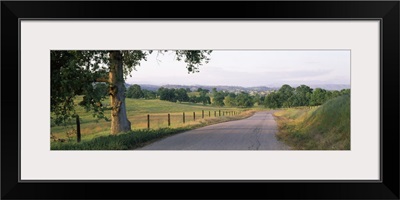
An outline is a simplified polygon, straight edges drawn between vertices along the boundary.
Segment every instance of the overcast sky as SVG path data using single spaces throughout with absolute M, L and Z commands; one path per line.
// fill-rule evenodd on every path
M 148 57 L 147 61 L 142 61 L 140 66 L 137 67 L 137 71 L 133 71 L 130 77 L 125 82 L 135 84 L 147 84 L 162 85 L 169 84 L 192 85 L 219 85 L 242 86 L 246 87 L 255 86 L 279 86 L 283 84 L 304 84 L 308 85 L 317 84 L 346 84 L 350 85 L 350 51 L 343 50 L 339 51 L 302 51 L 298 50 L 286 51 L 271 51 L 259 50 L 261 51 L 237 50 L 214 50 L 210 56 L 210 62 L 200 67 L 200 73 L 189 74 L 186 68 L 186 64 L 182 61 L 175 61 L 174 52 L 168 52 L 163 55 L 157 55 L 156 51 Z

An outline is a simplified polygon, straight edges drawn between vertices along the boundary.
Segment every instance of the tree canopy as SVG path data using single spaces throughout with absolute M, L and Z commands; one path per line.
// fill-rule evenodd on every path
M 137 99 L 142 98 L 144 98 L 144 94 L 140 86 L 140 85 L 135 84 L 131 86 L 130 86 L 127 91 L 126 96 L 126 97 L 131 98 Z
M 137 66 L 140 66 L 141 61 L 146 61 L 148 55 L 154 51 L 132 50 L 72 51 L 53 51 L 50 52 L 51 62 L 51 106 L 52 118 L 56 124 L 63 124 L 72 117 L 76 116 L 74 98 L 78 95 L 83 95 L 83 100 L 78 104 L 84 107 L 88 111 L 92 111 L 94 116 L 98 118 L 107 118 L 104 114 L 104 109 L 100 102 L 106 98 L 106 96 L 110 96 L 112 110 L 111 119 L 112 123 L 111 128 L 111 133 L 115 134 L 122 131 L 126 131 L 130 130 L 130 123 L 126 117 L 125 102 L 125 80 Z M 210 58 L 211 50 L 175 50 L 176 60 L 185 62 L 188 73 L 194 73 L 199 72 L 199 67 L 208 62 Z M 101 91 L 101 87 L 95 87 L 98 82 L 106 83 L 108 89 L 107 93 Z
M 321 105 L 326 102 L 330 99 L 346 94 L 350 94 L 350 89 L 344 89 L 340 91 L 330 91 L 323 89 L 319 88 L 313 89 L 306 85 L 301 85 L 295 88 L 293 88 L 285 83 L 279 90 L 272 92 L 265 97 L 264 98 L 264 107 L 275 108 L 287 107 L 285 108 L 300 106 L 314 106 Z
M 224 94 L 222 91 L 217 91 L 216 88 L 213 88 L 212 90 L 213 96 L 213 100 L 212 104 L 216 106 L 223 106 L 225 105 L 224 102 L 225 95 Z

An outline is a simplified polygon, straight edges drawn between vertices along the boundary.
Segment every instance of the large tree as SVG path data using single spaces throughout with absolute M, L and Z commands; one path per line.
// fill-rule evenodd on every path
M 212 104 L 216 106 L 220 106 L 220 107 L 224 106 L 224 102 L 223 102 L 225 97 L 224 93 L 221 91 L 217 91 L 213 89 L 213 100 Z
M 296 106 L 306 106 L 310 105 L 310 101 L 311 95 L 313 91 L 309 86 L 305 85 L 301 85 L 297 87 L 296 87 L 293 101 L 293 105 Z
M 136 84 L 135 84 L 131 86 L 130 86 L 127 91 L 126 93 L 126 97 L 131 98 L 137 99 L 145 97 L 144 96 L 144 94 L 142 90 L 140 85 Z
M 125 103 L 125 80 L 128 75 L 139 66 L 142 60 L 146 60 L 148 55 L 153 51 L 131 50 L 111 50 L 109 51 L 51 51 L 51 111 L 53 114 L 52 118 L 56 124 L 64 123 L 72 117 L 76 116 L 74 101 L 75 95 L 84 95 L 83 100 L 79 104 L 85 107 L 87 111 L 92 111 L 94 116 L 107 119 L 103 112 L 104 110 L 100 102 L 106 97 L 94 87 L 96 82 L 103 82 L 108 84 L 111 109 L 111 134 L 116 134 L 122 132 L 131 130 L 131 124 L 127 117 Z M 177 61 L 183 60 L 187 65 L 188 73 L 194 73 L 199 71 L 199 67 L 209 61 L 210 50 L 177 50 L 175 52 Z
M 282 105 L 280 99 L 281 101 L 280 94 L 280 93 L 275 91 L 270 93 L 265 97 L 264 103 L 266 107 L 274 109 L 276 108 L 280 108 Z
M 293 88 L 289 85 L 286 84 L 282 86 L 278 91 L 280 95 L 280 103 L 281 103 L 283 107 L 291 107 L 293 104 L 293 99 L 292 97 L 294 94 L 295 89 Z
M 321 105 L 327 101 L 330 97 L 329 98 L 329 94 L 325 89 L 317 88 L 313 91 L 313 92 L 310 97 L 310 105 L 313 106 Z
M 242 92 L 238 94 L 235 100 L 236 101 L 236 105 L 240 107 L 252 107 L 254 104 L 253 100 L 248 93 L 244 92 Z
M 235 98 L 234 98 L 229 95 L 225 97 L 223 102 L 225 103 L 223 104 L 229 107 L 233 107 L 237 105 L 236 104 Z
M 182 88 L 175 90 L 176 96 L 178 101 L 181 102 L 187 102 L 189 101 L 189 97 L 187 93 L 186 89 Z

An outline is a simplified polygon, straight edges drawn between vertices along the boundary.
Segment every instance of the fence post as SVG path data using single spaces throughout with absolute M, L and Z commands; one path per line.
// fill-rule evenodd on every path
M 80 126 L 80 122 L 79 115 L 76 115 L 76 119 L 77 133 L 77 142 L 79 143 L 81 140 L 81 135 Z
M 214 117 L 216 117 L 216 111 L 214 111 Z
M 225 115 L 225 111 L 223 111 L 222 114 L 223 117 Z
M 204 110 L 202 110 L 202 118 L 204 118 Z
M 211 113 L 209 110 L 209 116 L 210 118 L 210 113 Z
M 221 116 L 221 110 L 219 110 L 219 116 Z
M 195 112 L 193 112 L 193 121 L 195 121 Z
M 168 126 L 170 126 L 170 113 L 168 113 Z
M 185 123 L 185 112 L 183 112 L 183 123 Z
M 147 118 L 147 129 L 150 129 L 150 116 L 148 113 Z

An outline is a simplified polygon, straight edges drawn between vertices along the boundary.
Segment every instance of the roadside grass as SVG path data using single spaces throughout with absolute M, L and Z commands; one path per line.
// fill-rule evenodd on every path
M 190 130 L 201 127 L 224 122 L 229 121 L 243 119 L 249 117 L 253 115 L 255 111 L 251 110 L 246 110 L 248 111 L 243 111 L 240 115 L 232 116 L 226 116 L 215 118 L 206 118 L 199 120 L 199 123 L 195 124 L 190 124 L 184 127 L 168 128 L 133 130 L 129 132 L 123 133 L 116 135 L 110 135 L 107 131 L 96 134 L 82 136 L 82 140 L 79 144 L 74 140 L 69 140 L 65 142 L 51 142 L 51 150 L 126 150 L 133 149 L 145 146 L 145 145 L 168 136 Z
M 245 109 L 236 108 L 216 107 L 209 105 L 205 105 L 193 103 L 176 103 L 158 100 L 130 99 L 126 97 L 126 105 L 128 118 L 131 122 L 132 130 L 137 131 L 143 129 L 147 129 L 147 114 L 150 114 L 150 129 L 175 128 L 181 128 L 201 123 L 202 117 L 202 110 L 204 110 L 204 119 L 208 118 L 219 119 L 219 110 L 221 110 L 221 118 L 224 111 L 239 111 L 243 112 Z M 91 139 L 109 134 L 111 123 L 110 121 L 100 120 L 95 119 L 90 112 L 86 112 L 83 107 L 77 106 L 76 111 L 80 116 L 82 140 Z M 76 128 L 75 120 L 70 120 L 72 121 L 65 126 L 56 126 L 52 123 L 50 130 L 53 136 L 60 139 L 72 140 L 67 134 L 67 133 Z M 82 96 L 78 96 L 75 100 L 75 104 L 82 100 Z M 106 110 L 104 114 L 108 117 L 110 116 L 110 110 Z M 109 100 L 107 99 L 101 103 L 104 105 L 109 104 Z M 168 127 L 168 113 L 170 113 L 170 118 L 171 123 Z M 183 123 L 183 112 L 185 112 L 185 123 Z M 195 112 L 196 120 L 193 119 L 193 112 Z M 213 117 L 215 113 L 217 116 Z
M 350 150 L 350 95 L 344 95 L 333 99 L 318 107 L 297 109 L 290 109 L 278 111 L 274 113 L 276 119 L 278 124 L 279 131 L 277 135 L 278 139 L 286 143 L 294 149 L 303 150 Z

